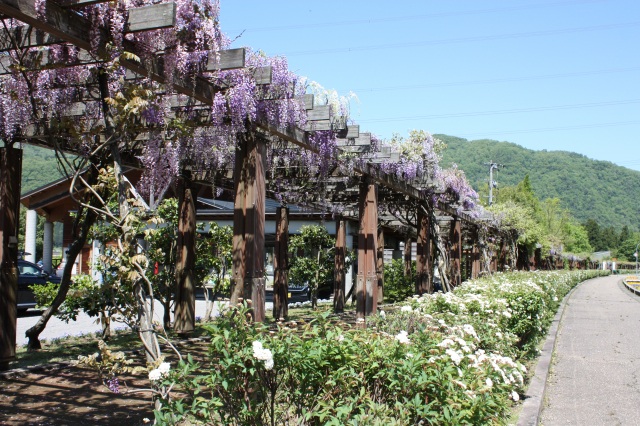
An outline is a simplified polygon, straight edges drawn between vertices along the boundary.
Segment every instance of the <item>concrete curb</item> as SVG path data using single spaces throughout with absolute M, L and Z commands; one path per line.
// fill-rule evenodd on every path
M 640 290 L 630 286 L 626 283 L 626 279 L 621 280 L 621 281 L 625 288 L 636 295 L 639 295 L 640 297 Z
M 575 286 L 563 299 L 549 328 L 548 333 L 536 365 L 534 375 L 531 379 L 529 386 L 525 393 L 521 411 L 517 423 L 518 426 L 537 426 L 544 402 L 547 381 L 551 365 L 552 356 L 555 349 L 556 340 L 560 323 L 567 303 L 574 291 L 589 279 Z

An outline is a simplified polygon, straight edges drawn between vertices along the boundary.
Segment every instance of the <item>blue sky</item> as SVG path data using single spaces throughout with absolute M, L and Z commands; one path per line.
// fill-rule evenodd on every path
M 382 138 L 390 138 L 395 132 L 405 136 L 412 128 L 461 137 L 471 140 L 486 138 L 512 142 L 533 150 L 565 150 L 640 170 L 640 0 L 548 0 L 496 1 L 436 0 L 359 1 L 353 0 L 293 1 L 221 0 L 221 29 L 234 40 L 233 47 L 243 46 L 288 58 L 290 69 L 344 95 L 353 90 L 359 100 L 351 103 L 351 116 L 361 127 L 361 131 L 370 131 Z

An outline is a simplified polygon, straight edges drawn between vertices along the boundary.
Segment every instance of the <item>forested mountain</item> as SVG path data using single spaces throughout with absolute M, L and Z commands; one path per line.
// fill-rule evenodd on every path
M 51 182 L 59 179 L 62 175 L 58 170 L 56 157 L 53 151 L 47 149 L 29 145 L 23 145 L 22 183 L 21 193 L 24 194 L 32 190 Z
M 442 167 L 448 167 L 454 162 L 464 171 L 469 181 L 476 190 L 481 190 L 486 195 L 489 176 L 489 166 L 485 164 L 491 161 L 504 165 L 494 177 L 498 184 L 498 190 L 493 192 L 499 197 L 499 187 L 516 185 L 528 174 L 536 196 L 541 199 L 559 197 L 564 205 L 581 223 L 591 218 L 604 227 L 612 226 L 618 229 L 625 225 L 635 230 L 640 229 L 640 172 L 618 166 L 610 162 L 593 160 L 583 155 L 564 151 L 533 151 L 512 143 L 489 140 L 469 140 L 440 134 L 434 136 L 442 140 L 448 145 L 443 154 Z
M 486 163 L 493 161 L 504 165 L 494 177 L 499 186 L 494 194 L 500 197 L 500 187 L 516 185 L 528 174 L 536 196 L 541 199 L 557 196 L 581 223 L 591 218 L 604 227 L 612 226 L 618 229 L 627 224 L 632 230 L 640 230 L 640 172 L 621 167 L 609 162 L 593 160 L 579 154 L 562 151 L 533 151 L 512 143 L 489 140 L 469 140 L 440 134 L 435 136 L 447 143 L 442 162 L 444 168 L 456 163 L 466 174 L 474 188 L 486 194 L 489 169 Z M 22 194 L 61 177 L 53 151 L 26 145 L 24 149 Z

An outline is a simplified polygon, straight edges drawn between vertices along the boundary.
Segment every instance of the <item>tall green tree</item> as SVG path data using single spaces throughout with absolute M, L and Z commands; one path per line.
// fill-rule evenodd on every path
M 300 233 L 291 237 L 289 243 L 289 249 L 293 256 L 290 266 L 289 276 L 291 282 L 301 284 L 308 284 L 311 292 L 312 307 L 315 309 L 317 305 L 318 288 L 322 285 L 332 282 L 334 269 L 334 262 L 333 249 L 336 243 L 324 227 L 317 225 L 309 225 L 300 227 Z

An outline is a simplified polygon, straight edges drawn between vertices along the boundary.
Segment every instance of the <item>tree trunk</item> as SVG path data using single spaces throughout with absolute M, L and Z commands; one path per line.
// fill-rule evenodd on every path
M 66 298 L 71 282 L 71 273 L 77 257 L 84 246 L 87 239 L 89 230 L 96 220 L 96 215 L 93 210 L 87 209 L 84 215 L 79 214 L 75 226 L 80 226 L 80 230 L 76 238 L 69 248 L 66 262 L 58 292 L 50 307 L 45 310 L 37 323 L 26 331 L 25 336 L 29 339 L 27 347 L 28 351 L 32 351 L 41 349 L 41 345 L 39 336 L 45 328 L 49 320 L 57 311 Z M 84 218 L 78 223 L 80 217 Z

